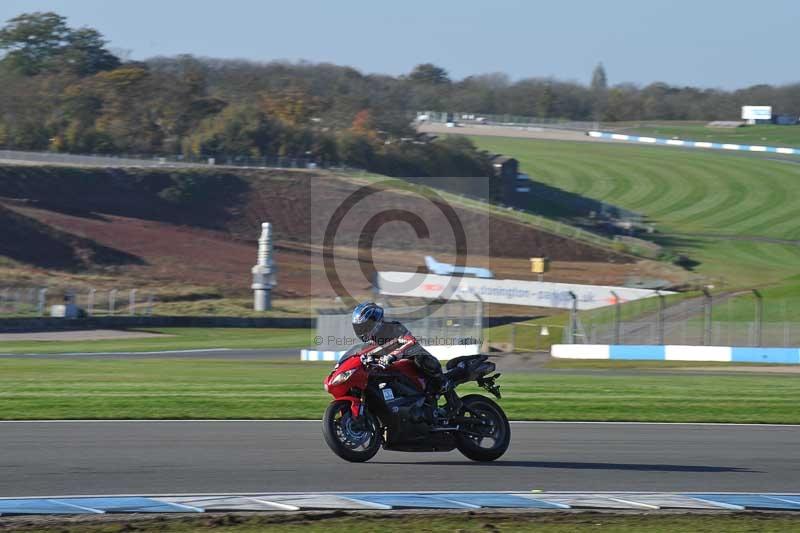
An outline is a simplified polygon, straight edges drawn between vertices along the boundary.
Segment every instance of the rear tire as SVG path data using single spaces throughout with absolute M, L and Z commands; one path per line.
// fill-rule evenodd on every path
M 465 429 L 485 434 L 482 438 L 460 432 L 456 434 L 457 448 L 463 455 L 472 460 L 484 462 L 496 460 L 506 452 L 510 443 L 511 434 L 510 425 L 504 411 L 496 402 L 482 395 L 468 395 L 461 399 L 463 405 L 461 415 L 467 417 L 474 417 L 489 423 L 489 427 L 476 424 L 474 428 L 465 423 Z M 488 439 L 490 441 L 487 446 L 483 443 Z
M 351 462 L 365 462 L 372 458 L 377 452 L 381 446 L 380 426 L 376 418 L 364 408 L 364 413 L 359 421 L 353 418 L 351 410 L 351 403 L 345 399 L 331 403 L 326 410 L 323 419 L 323 432 L 324 440 L 333 452 L 341 458 Z

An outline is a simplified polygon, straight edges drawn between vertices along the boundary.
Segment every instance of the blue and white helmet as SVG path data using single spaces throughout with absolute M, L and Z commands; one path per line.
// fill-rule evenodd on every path
M 372 302 L 365 302 L 356 306 L 352 314 L 352 323 L 355 334 L 364 342 L 368 342 L 376 333 L 382 323 L 384 314 L 383 308 Z

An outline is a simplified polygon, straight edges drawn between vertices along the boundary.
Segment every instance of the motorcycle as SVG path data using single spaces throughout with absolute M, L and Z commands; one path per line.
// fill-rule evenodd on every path
M 326 443 L 336 455 L 350 462 L 366 462 L 381 449 L 410 452 L 449 451 L 457 448 L 467 458 L 477 461 L 492 461 L 502 456 L 509 446 L 511 433 L 508 420 L 502 408 L 490 398 L 479 394 L 470 394 L 460 398 L 455 391 L 455 386 L 473 381 L 500 400 L 501 396 L 496 380 L 501 374 L 488 375 L 495 371 L 495 366 L 486 355 L 464 356 L 448 360 L 444 376 L 450 383 L 443 393 L 426 393 L 426 379 L 411 359 L 401 359 L 386 367 L 380 364 L 381 347 L 371 343 L 361 343 L 347 351 L 324 381 L 324 389 L 334 397 L 323 416 L 323 433 Z M 447 401 L 442 407 L 437 404 L 442 397 Z

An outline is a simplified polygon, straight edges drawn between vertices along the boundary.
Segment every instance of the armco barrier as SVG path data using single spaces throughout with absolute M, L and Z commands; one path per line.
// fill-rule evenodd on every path
M 587 135 L 594 138 L 650 144 L 674 146 L 692 148 L 698 148 L 724 150 L 769 153 L 774 153 L 788 155 L 800 155 L 800 148 L 777 147 L 757 145 L 749 145 L 730 143 L 723 143 L 660 138 L 645 136 L 632 135 L 598 131 L 588 131 Z
M 748 347 L 659 345 L 597 345 L 575 344 L 558 344 L 551 347 L 551 354 L 554 358 L 577 359 L 640 360 L 730 362 L 746 363 L 800 364 L 800 348 Z

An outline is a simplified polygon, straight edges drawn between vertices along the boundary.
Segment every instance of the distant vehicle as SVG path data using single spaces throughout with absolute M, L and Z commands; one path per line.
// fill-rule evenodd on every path
M 425 260 L 426 266 L 431 273 L 439 275 L 447 275 L 460 274 L 464 276 L 491 279 L 495 277 L 489 269 L 478 267 L 458 267 L 454 265 L 438 262 L 431 256 L 425 256 Z

